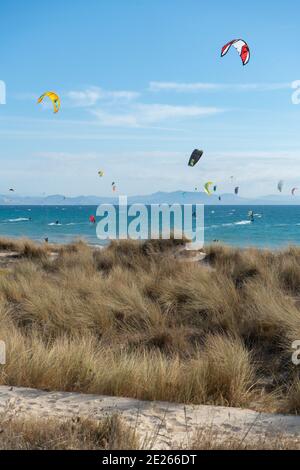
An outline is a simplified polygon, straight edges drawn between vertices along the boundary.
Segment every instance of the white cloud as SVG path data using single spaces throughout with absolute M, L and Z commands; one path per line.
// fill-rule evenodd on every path
M 93 110 L 92 112 L 101 124 L 107 126 L 116 126 L 135 127 L 151 125 L 170 119 L 178 120 L 214 115 L 223 111 L 222 109 L 214 107 L 184 106 L 178 106 L 163 104 L 137 104 L 131 108 L 130 112 L 123 112 L 111 113 L 101 110 Z
M 154 92 L 165 91 L 188 92 L 195 91 L 214 90 L 219 89 L 220 85 L 212 83 L 189 83 L 167 82 L 158 82 L 154 81 L 149 83 L 149 91 Z
M 98 102 L 103 100 L 108 101 L 130 101 L 140 97 L 138 92 L 122 90 L 118 91 L 111 91 L 105 90 L 99 87 L 90 87 L 86 89 L 78 91 L 68 91 L 67 96 L 71 101 L 73 106 L 80 107 L 90 107 L 96 105 Z
M 115 114 L 100 110 L 95 110 L 91 112 L 97 117 L 99 123 L 102 125 L 110 127 L 135 127 L 138 125 L 136 116 L 133 114 Z
M 273 91 L 291 88 L 291 83 L 257 83 L 235 84 L 213 83 L 194 82 L 194 83 L 167 82 L 153 81 L 149 83 L 149 91 L 154 92 L 169 91 L 173 91 L 179 93 L 199 92 L 204 91 L 221 91 L 225 89 L 235 91 Z
M 276 159 L 283 163 L 289 158 L 297 159 L 299 162 L 299 149 L 294 150 L 266 151 L 245 151 L 219 152 L 212 155 L 217 158 L 222 157 L 226 158 L 228 157 L 232 158 L 255 159 L 264 160 L 264 159 L 273 161 Z
M 37 156 L 36 157 L 59 162 L 67 162 L 71 163 L 80 162 L 84 162 L 88 160 L 91 161 L 96 160 L 99 156 L 95 153 L 80 153 L 58 152 L 40 152 L 33 155 Z
M 210 115 L 215 114 L 222 111 L 215 107 L 184 106 L 178 106 L 162 104 L 158 104 L 144 105 L 138 105 L 138 110 L 147 122 L 154 122 L 164 120 L 170 118 L 179 118 L 196 117 Z
M 34 101 L 35 101 L 35 103 L 40 95 L 39 95 L 35 93 L 25 92 L 22 92 L 18 93 L 12 93 L 11 96 L 15 99 L 21 101 Z

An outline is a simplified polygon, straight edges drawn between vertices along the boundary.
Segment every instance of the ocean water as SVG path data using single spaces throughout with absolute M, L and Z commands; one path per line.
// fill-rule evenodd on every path
M 205 206 L 205 243 L 209 243 L 215 240 L 240 247 L 253 246 L 261 247 L 278 248 L 293 244 L 300 244 L 300 206 Z M 96 214 L 96 206 L 0 206 L 0 237 L 25 237 L 41 241 L 48 237 L 51 243 L 67 243 L 79 238 L 84 239 L 91 244 L 104 244 L 96 235 L 96 225 L 89 223 L 89 216 Z M 252 224 L 247 215 L 250 210 L 254 210 L 255 220 Z

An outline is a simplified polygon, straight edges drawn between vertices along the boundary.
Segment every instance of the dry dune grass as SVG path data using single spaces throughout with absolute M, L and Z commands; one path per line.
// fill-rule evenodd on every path
M 82 242 L 62 247 L 44 245 L 36 246 L 32 242 L 0 240 L 0 249 L 20 252 L 20 259 L 0 275 L 0 338 L 7 343 L 7 364 L 0 369 L 1 384 L 19 385 L 45 389 L 129 396 L 144 399 L 203 404 L 204 403 L 281 410 L 294 413 L 300 411 L 299 369 L 291 363 L 291 342 L 300 338 L 300 249 L 292 247 L 282 252 L 275 253 L 253 249 L 240 250 L 218 245 L 208 246 L 206 263 L 181 263 L 174 255 L 181 242 L 159 240 L 142 243 L 125 241 L 113 243 L 105 250 L 93 250 Z M 57 258 L 48 256 L 54 250 L 58 252 Z
M 130 450 L 155 448 L 155 438 L 157 430 L 153 427 L 153 434 L 143 438 L 139 435 L 137 423 L 128 424 L 120 415 L 116 414 L 97 420 L 91 418 L 76 416 L 64 419 L 58 418 L 42 418 L 34 416 L 19 414 L 17 407 L 9 403 L 6 408 L 0 415 L 0 450 Z M 187 431 L 184 442 L 176 441 L 170 443 L 170 449 L 183 450 L 300 450 L 300 439 L 296 436 L 274 435 L 270 433 L 248 436 L 249 429 L 239 434 L 228 434 L 218 431 L 213 427 L 197 428 L 191 433 Z
M 24 257 L 28 259 L 45 258 L 48 253 L 54 248 L 53 245 L 43 244 L 38 244 L 28 239 L 18 239 L 12 240 L 14 239 L 0 238 L 0 251 L 9 251 L 19 253 L 20 257 Z
M 189 449 L 194 450 L 204 450 L 208 451 L 215 450 L 229 450 L 234 451 L 249 450 L 274 450 L 278 451 L 291 450 L 300 450 L 300 439 L 295 436 L 286 437 L 284 436 L 276 436 L 268 434 L 264 435 L 263 434 L 255 439 L 247 437 L 247 432 L 239 437 L 235 436 L 225 436 L 217 431 L 207 429 L 203 430 L 199 429 L 189 438 Z
M 6 410 L 0 414 L 0 450 L 129 450 L 139 448 L 139 442 L 135 430 L 126 425 L 117 414 L 98 421 L 87 418 L 76 417 L 63 420 L 55 418 L 41 419 L 33 417 L 22 417 L 18 415 L 17 410 L 13 407 L 8 406 Z
M 143 442 L 135 428 L 127 425 L 119 415 L 104 418 L 99 421 L 88 418 L 75 417 L 66 419 L 52 418 L 43 418 L 20 416 L 13 409 L 7 410 L 0 415 L 0 450 L 125 450 L 148 449 L 152 438 Z M 210 428 L 203 430 L 198 428 L 193 434 L 187 434 L 188 450 L 300 450 L 300 440 L 296 437 L 290 437 L 266 435 L 262 435 L 254 440 L 246 438 L 246 434 L 239 436 L 226 436 Z M 180 442 L 171 444 L 171 449 L 183 450 L 187 448 L 186 444 L 181 446 Z

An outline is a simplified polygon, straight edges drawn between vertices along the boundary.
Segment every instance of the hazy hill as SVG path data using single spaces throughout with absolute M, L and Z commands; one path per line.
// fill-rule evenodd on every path
M 165 203 L 170 204 L 174 203 L 187 204 L 224 205 L 300 205 L 300 197 L 288 195 L 271 195 L 258 198 L 244 198 L 230 193 L 222 194 L 222 200 L 218 201 L 219 194 L 209 196 L 202 192 L 192 192 L 176 191 L 174 192 L 158 192 L 147 195 L 141 195 L 133 196 L 128 198 L 128 203 L 137 203 L 154 204 Z M 0 205 L 98 205 L 102 203 L 116 203 L 119 197 L 103 197 L 91 195 L 87 196 L 67 197 L 58 194 L 42 197 L 37 197 L 19 196 L 14 194 L 8 197 L 0 194 Z

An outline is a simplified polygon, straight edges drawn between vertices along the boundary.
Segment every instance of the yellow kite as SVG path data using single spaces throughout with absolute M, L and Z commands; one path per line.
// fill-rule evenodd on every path
M 204 185 L 204 189 L 205 191 L 209 196 L 213 194 L 211 193 L 210 189 L 210 186 L 213 185 L 213 182 L 210 181 L 208 182 Z
M 56 113 L 59 111 L 60 107 L 60 99 L 58 95 L 56 93 L 52 92 L 45 92 L 43 95 L 42 94 L 38 100 L 38 103 L 41 103 L 47 95 L 47 97 L 52 101 L 54 109 L 54 113 Z

